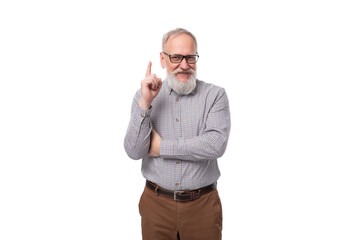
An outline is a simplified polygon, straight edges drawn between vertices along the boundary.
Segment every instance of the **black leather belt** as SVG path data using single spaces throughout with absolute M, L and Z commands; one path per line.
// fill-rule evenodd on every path
M 167 190 L 158 186 L 158 185 L 149 181 L 146 181 L 146 185 L 149 189 L 154 191 L 160 195 L 162 195 L 173 199 L 179 201 L 189 201 L 194 200 L 205 194 L 210 192 L 216 189 L 216 183 L 210 185 L 205 187 L 194 190 L 175 191 Z

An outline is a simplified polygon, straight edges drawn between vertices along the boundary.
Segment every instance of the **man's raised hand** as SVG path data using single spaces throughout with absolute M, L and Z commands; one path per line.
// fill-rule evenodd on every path
M 152 64 L 150 60 L 146 72 L 145 77 L 141 82 L 141 96 L 140 98 L 139 105 L 143 110 L 147 110 L 149 109 L 154 98 L 156 97 L 160 90 L 162 85 L 162 80 L 155 75 L 157 74 L 151 74 L 151 68 Z

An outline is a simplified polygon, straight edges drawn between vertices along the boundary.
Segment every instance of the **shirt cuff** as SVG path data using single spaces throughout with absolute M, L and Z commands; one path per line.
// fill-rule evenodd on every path
M 143 110 L 139 105 L 137 105 L 133 114 L 135 122 L 140 122 L 141 124 L 144 120 L 149 119 L 152 111 L 152 107 L 149 107 L 151 108 L 147 110 Z

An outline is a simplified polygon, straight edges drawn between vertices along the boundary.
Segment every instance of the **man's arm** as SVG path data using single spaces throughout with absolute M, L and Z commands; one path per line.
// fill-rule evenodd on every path
M 141 85 L 141 89 L 136 94 L 133 101 L 131 113 L 131 119 L 127 131 L 124 142 L 124 147 L 126 152 L 131 159 L 137 160 L 146 156 L 149 150 L 150 142 L 150 135 L 152 127 L 152 124 L 150 120 L 151 108 L 151 104 L 153 100 L 158 94 L 160 90 L 162 85 L 162 81 L 155 74 L 151 74 L 151 61 L 149 63 L 144 80 L 142 80 Z
M 130 121 L 124 141 L 124 147 L 126 152 L 131 159 L 137 160 L 142 158 L 148 154 L 150 143 L 150 135 L 152 127 L 152 124 L 150 120 L 151 109 L 149 110 L 144 110 L 140 107 L 138 103 L 138 99 L 137 95 L 141 95 L 138 93 L 134 96 L 131 113 L 131 117 Z
M 229 104 L 227 96 L 224 89 L 221 89 L 218 94 L 211 109 L 208 114 L 206 122 L 206 126 L 204 132 L 198 136 L 188 139 L 178 138 L 180 139 L 170 140 L 162 139 L 160 143 L 160 157 L 195 161 L 216 159 L 222 156 L 225 152 L 228 140 L 231 126 Z

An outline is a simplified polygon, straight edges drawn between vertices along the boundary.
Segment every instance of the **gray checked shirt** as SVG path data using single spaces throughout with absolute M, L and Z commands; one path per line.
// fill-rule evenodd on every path
M 224 89 L 197 79 L 197 85 L 193 92 L 187 95 L 180 95 L 171 89 L 165 79 L 158 95 L 153 101 L 150 110 L 142 110 L 138 104 L 140 97 L 140 90 L 135 94 L 132 105 L 130 121 L 124 141 L 124 147 L 129 157 L 135 160 L 142 159 L 142 174 L 148 180 L 153 182 L 166 189 L 173 190 L 194 190 L 215 183 L 220 175 L 217 159 L 223 155 L 227 145 L 231 124 L 228 98 Z M 159 157 L 149 157 L 150 135 L 153 127 L 162 137 Z

